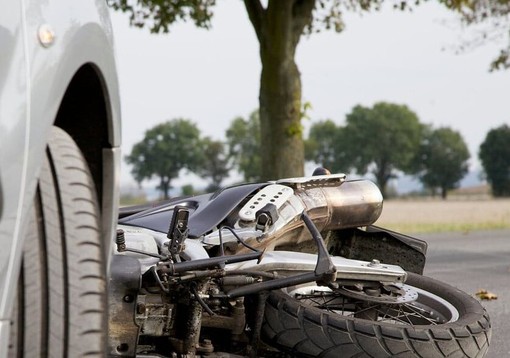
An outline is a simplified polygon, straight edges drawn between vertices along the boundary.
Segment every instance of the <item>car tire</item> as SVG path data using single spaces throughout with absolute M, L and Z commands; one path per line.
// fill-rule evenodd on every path
M 71 137 L 61 129 L 53 127 L 38 183 L 25 239 L 23 257 L 13 314 L 9 352 L 9 357 L 101 357 L 106 355 L 107 304 L 104 253 L 102 249 L 100 230 L 99 208 L 93 181 L 85 159 Z

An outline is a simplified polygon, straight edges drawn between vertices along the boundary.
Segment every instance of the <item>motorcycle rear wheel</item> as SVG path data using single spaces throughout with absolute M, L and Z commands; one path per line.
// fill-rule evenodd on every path
M 307 357 L 483 357 L 489 346 L 491 335 L 491 328 L 489 316 L 478 301 L 459 290 L 446 284 L 427 277 L 409 273 L 405 286 L 418 293 L 418 297 L 414 303 L 392 303 L 363 302 L 360 298 L 354 299 L 343 296 L 324 293 L 324 288 L 320 291 L 314 291 L 313 283 L 309 285 L 308 291 L 317 297 L 295 293 L 304 292 L 302 288 L 290 288 L 272 292 L 269 297 L 266 306 L 262 335 L 266 342 L 294 356 Z M 368 318 L 363 318 L 359 305 L 363 305 Z

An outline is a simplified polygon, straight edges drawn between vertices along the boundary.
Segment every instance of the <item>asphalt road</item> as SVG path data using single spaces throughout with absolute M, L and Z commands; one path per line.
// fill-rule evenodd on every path
M 491 346 L 486 357 L 493 358 L 510 357 L 510 230 L 462 233 L 452 233 L 417 235 L 415 236 L 429 243 L 425 274 L 454 286 L 474 296 L 479 289 L 485 289 L 497 295 L 499 299 L 490 301 L 483 301 L 482 303 L 490 314 L 493 330 Z

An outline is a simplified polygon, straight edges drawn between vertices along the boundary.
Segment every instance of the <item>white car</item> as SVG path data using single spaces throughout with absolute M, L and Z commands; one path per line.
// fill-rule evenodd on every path
M 0 0 L 0 270 L 0 357 L 40 357 L 44 356 L 77 357 L 87 355 L 105 356 L 107 321 L 107 304 L 106 285 L 108 253 L 114 236 L 118 197 L 117 185 L 120 163 L 120 106 L 111 27 L 106 1 L 32 0 L 9 1 Z

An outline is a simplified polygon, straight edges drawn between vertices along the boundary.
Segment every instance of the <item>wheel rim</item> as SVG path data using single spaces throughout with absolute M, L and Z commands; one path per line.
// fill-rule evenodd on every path
M 413 326 L 422 325 L 436 325 L 457 321 L 459 317 L 459 312 L 454 306 L 434 293 L 406 284 L 391 285 L 400 289 L 400 294 L 390 298 L 390 294 L 374 297 L 364 294 L 355 294 L 356 290 L 350 289 L 345 287 L 333 290 L 327 287 L 319 286 L 306 286 L 287 288 L 284 292 L 302 303 L 329 312 L 343 316 L 388 323 Z

